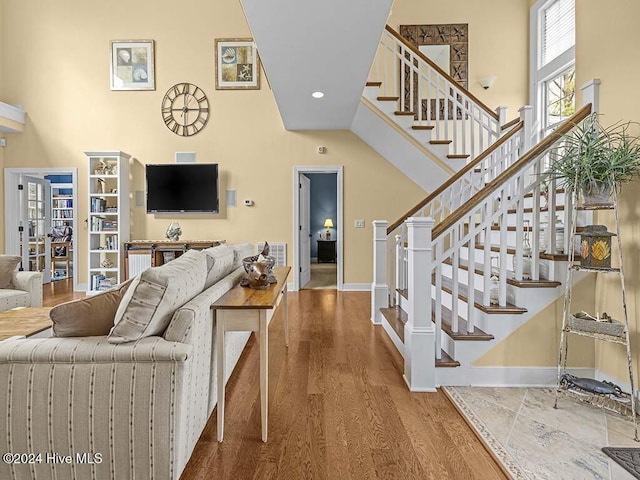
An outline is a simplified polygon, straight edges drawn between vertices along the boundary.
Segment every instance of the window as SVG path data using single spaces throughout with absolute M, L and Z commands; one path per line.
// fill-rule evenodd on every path
M 575 112 L 575 0 L 539 0 L 531 9 L 530 41 L 531 75 L 531 103 L 534 107 L 538 136 L 545 136 L 559 124 Z

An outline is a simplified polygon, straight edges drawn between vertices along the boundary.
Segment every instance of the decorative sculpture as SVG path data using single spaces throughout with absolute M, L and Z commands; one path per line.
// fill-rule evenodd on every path
M 248 287 L 256 289 L 266 289 L 269 285 L 278 282 L 273 274 L 272 269 L 275 264 L 275 259 L 269 255 L 269 247 L 268 242 L 265 242 L 265 246 L 260 254 L 243 258 L 243 265 L 246 273 L 245 277 L 241 280 L 240 285 L 244 287 Z
M 576 388 L 589 392 L 601 395 L 612 395 L 616 397 L 622 396 L 622 391 L 620 387 L 608 381 L 598 381 L 593 379 L 576 377 L 569 374 L 563 374 L 560 379 L 560 384 L 566 388 Z
M 182 233 L 180 226 L 178 222 L 171 222 L 166 231 L 166 232 L 165 236 L 171 241 L 179 241 L 179 238 Z

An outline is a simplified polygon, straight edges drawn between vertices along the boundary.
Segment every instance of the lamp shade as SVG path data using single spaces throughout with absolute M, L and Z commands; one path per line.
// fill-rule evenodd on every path
M 327 218 L 324 223 L 324 227 L 329 228 L 335 227 L 334 226 L 334 225 L 331 218 Z

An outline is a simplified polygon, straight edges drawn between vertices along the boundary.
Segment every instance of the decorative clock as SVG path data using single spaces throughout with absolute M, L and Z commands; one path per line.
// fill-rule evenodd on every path
M 162 115 L 166 126 L 174 133 L 181 136 L 191 136 L 196 134 L 206 125 L 209 114 L 209 103 L 207 97 L 203 91 L 195 85 L 188 83 L 178 83 L 170 88 L 165 95 L 162 102 Z

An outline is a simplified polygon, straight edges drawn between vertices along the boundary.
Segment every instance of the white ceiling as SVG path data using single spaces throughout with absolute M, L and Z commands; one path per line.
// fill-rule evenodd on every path
M 241 0 L 250 27 L 284 124 L 287 130 L 321 130 L 350 129 L 383 29 L 390 11 L 393 0 L 325 0 L 319 3 L 313 3 L 307 0 Z M 315 99 L 310 94 L 315 91 L 325 92 L 323 99 Z

